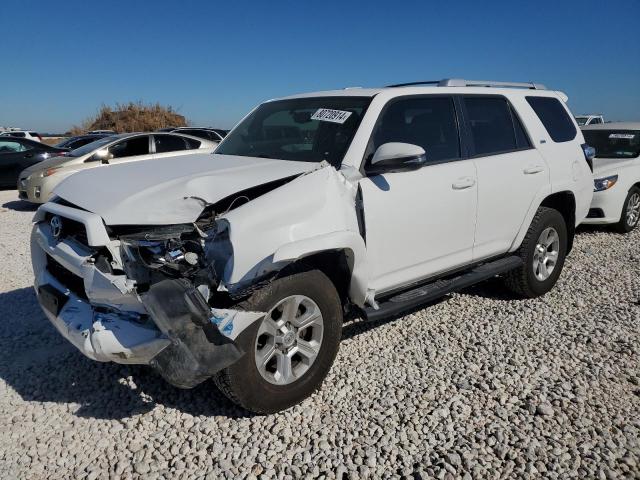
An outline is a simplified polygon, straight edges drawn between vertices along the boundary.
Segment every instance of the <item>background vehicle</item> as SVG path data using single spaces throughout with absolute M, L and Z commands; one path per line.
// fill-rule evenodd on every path
M 150 364 L 172 384 L 187 389 L 211 377 L 230 399 L 255 412 L 276 412 L 301 401 L 321 385 L 338 351 L 344 312 L 372 319 L 390 318 L 443 295 L 502 273 L 508 289 L 525 298 L 543 295 L 555 285 L 573 241 L 574 229 L 587 213 L 593 193 L 592 177 L 583 137 L 565 103 L 567 96 L 535 84 L 447 80 L 370 89 L 349 89 L 294 96 L 263 103 L 249 114 L 220 144 L 211 159 L 199 155 L 184 163 L 158 160 L 149 172 L 143 161 L 78 173 L 59 185 L 55 193 L 60 198 L 41 207 L 35 218 L 32 254 L 38 297 L 45 313 L 60 332 L 88 357 L 103 361 Z
M 178 127 L 176 128 L 168 128 L 160 130 L 165 131 L 185 134 L 217 142 L 221 142 L 228 132 L 228 130 L 216 129 L 205 127 Z
M 24 138 L 38 142 L 42 142 L 42 137 L 37 132 L 33 131 L 21 131 L 11 130 L 13 131 L 8 131 L 0 133 L 0 137 L 4 137 L 9 136 L 16 138 Z
M 63 140 L 54 146 L 63 149 L 72 150 L 80 147 L 99 139 L 112 135 L 113 134 L 102 133 L 104 134 L 90 134 L 71 137 Z
M 66 153 L 64 155 L 33 166 L 21 172 L 18 184 L 19 198 L 36 203 L 44 203 L 51 197 L 54 187 L 61 181 L 72 174 L 81 170 L 89 169 L 105 165 L 177 156 L 211 152 L 217 144 L 205 140 L 185 135 L 169 133 L 133 133 L 107 136 Z
M 6 137 L 1 135 L 0 140 L 0 187 L 14 187 L 18 179 L 18 176 L 21 171 L 44 160 L 56 155 L 65 150 L 58 148 L 49 146 L 40 142 L 24 138 Z
M 596 154 L 593 161 L 594 173 L 594 194 L 590 210 L 584 223 L 591 224 L 614 224 L 616 229 L 621 232 L 629 232 L 637 226 L 640 218 L 640 122 L 617 122 L 582 127 L 583 134 L 587 143 L 595 148 Z
M 603 114 L 589 114 L 587 115 L 579 115 L 575 117 L 576 121 L 579 126 L 596 125 L 605 123 Z
M 103 129 L 99 129 L 97 130 L 92 130 L 86 133 L 88 134 L 86 135 L 102 134 L 113 135 L 118 133 L 114 130 Z

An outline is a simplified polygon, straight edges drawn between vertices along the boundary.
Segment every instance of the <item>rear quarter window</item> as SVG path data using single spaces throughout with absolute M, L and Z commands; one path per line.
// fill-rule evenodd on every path
M 527 96 L 526 100 L 532 108 L 544 126 L 553 141 L 557 143 L 571 141 L 576 137 L 577 131 L 567 111 L 558 99 L 551 97 L 541 97 Z

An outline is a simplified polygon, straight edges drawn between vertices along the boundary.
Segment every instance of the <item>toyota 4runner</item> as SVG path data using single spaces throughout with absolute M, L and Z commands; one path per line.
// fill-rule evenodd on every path
M 566 105 L 567 96 L 537 84 L 443 80 L 370 89 L 349 89 L 298 95 L 263 103 L 246 116 L 211 154 L 136 162 L 80 172 L 68 178 L 55 189 L 56 197 L 38 209 L 31 238 L 36 294 L 47 317 L 64 336 L 91 360 L 150 365 L 174 386 L 189 388 L 211 378 L 231 400 L 254 412 L 276 412 L 300 402 L 320 386 L 337 354 L 344 317 L 360 316 L 370 320 L 397 316 L 446 294 L 501 274 L 507 287 L 521 297 L 542 296 L 555 285 L 572 244 L 575 226 L 586 216 L 592 197 L 591 152 Z

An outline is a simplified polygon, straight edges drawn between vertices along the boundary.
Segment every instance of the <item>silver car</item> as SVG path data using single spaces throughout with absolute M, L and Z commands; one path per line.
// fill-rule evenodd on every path
M 73 150 L 31 166 L 20 173 L 17 188 L 21 199 L 36 203 L 45 203 L 51 198 L 53 190 L 62 180 L 79 171 L 113 164 L 176 156 L 181 156 L 189 154 L 213 152 L 218 143 L 187 135 L 172 133 L 134 133 L 116 135 L 105 137 Z

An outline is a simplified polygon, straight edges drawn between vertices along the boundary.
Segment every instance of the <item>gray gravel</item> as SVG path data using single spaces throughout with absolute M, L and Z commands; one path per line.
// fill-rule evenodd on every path
M 147 368 L 95 363 L 85 358 L 62 339 L 39 311 L 32 291 L 28 244 L 31 213 L 15 200 L 15 191 L 0 191 L 0 260 L 2 267 L 0 293 L 0 478 L 314 478 L 541 478 L 640 478 L 640 231 L 626 237 L 599 229 L 581 230 L 557 288 L 542 299 L 522 301 L 507 297 L 498 281 L 490 281 L 390 323 L 376 325 L 353 323 L 346 326 L 339 356 L 321 391 L 300 405 L 275 416 L 250 416 L 230 403 L 209 383 L 185 392 L 167 385 Z

